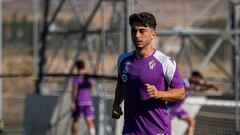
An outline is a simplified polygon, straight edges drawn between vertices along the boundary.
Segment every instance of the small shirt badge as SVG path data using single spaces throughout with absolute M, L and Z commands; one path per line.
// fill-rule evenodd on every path
M 130 65 L 131 65 L 130 61 L 126 61 L 124 64 L 123 71 L 123 73 L 128 73 L 129 71 Z
M 156 64 L 155 60 L 151 60 L 149 63 L 149 68 L 151 69 L 155 69 L 153 68 L 157 65 Z

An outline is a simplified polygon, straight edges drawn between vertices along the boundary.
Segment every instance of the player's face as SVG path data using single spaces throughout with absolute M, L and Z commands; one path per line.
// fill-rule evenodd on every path
M 152 39 L 156 36 L 156 32 L 150 27 L 146 27 L 144 26 L 140 23 L 133 23 L 131 27 L 131 33 L 132 41 L 134 45 L 136 48 L 137 49 L 145 48 L 146 46 L 151 45 Z
M 87 73 L 87 69 L 83 68 L 84 69 L 78 69 L 78 73 L 83 74 Z
M 199 77 L 191 77 L 191 81 L 194 83 L 199 84 L 204 84 L 204 79 L 203 79 Z

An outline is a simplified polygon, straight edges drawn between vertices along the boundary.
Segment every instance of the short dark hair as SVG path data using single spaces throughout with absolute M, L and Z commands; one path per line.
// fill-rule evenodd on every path
M 84 69 L 85 67 L 85 63 L 81 60 L 79 60 L 75 62 L 75 66 L 77 67 L 77 69 L 81 70 L 79 69 Z
M 136 13 L 132 14 L 129 18 L 129 23 L 131 27 L 133 23 L 136 22 L 141 23 L 143 26 L 148 27 L 148 26 L 154 29 L 155 31 L 156 27 L 156 20 L 153 14 L 146 12 L 142 12 L 140 13 Z
M 191 76 L 193 77 L 197 77 L 203 79 L 204 79 L 203 75 L 198 71 L 192 71 Z

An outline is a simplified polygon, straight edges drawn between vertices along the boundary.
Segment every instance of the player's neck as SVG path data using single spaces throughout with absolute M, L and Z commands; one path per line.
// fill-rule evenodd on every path
M 141 49 L 136 49 L 136 56 L 138 57 L 145 58 L 151 56 L 154 52 L 155 51 L 153 47 L 151 46 L 146 47 Z

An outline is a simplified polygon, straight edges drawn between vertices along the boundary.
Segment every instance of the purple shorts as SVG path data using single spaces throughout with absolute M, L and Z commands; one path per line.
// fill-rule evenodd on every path
M 170 114 L 170 119 L 172 119 L 177 116 L 179 118 L 181 118 L 188 115 L 188 113 L 184 110 L 182 106 L 177 107 L 179 108 L 175 108 L 171 110 L 170 109 L 169 116 Z
M 86 118 L 94 118 L 94 106 L 92 105 L 85 105 L 83 106 L 77 106 L 76 111 L 73 112 L 72 115 L 73 118 L 77 119 L 81 116 L 82 112 Z

